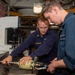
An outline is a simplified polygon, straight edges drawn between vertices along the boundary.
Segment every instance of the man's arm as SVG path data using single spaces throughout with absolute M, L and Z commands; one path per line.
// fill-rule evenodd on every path
M 25 64 L 25 63 L 30 61 L 30 60 L 34 59 L 35 56 L 40 56 L 48 54 L 54 45 L 56 41 L 56 32 L 55 31 L 51 31 L 51 32 L 46 38 L 46 39 L 40 47 L 36 50 L 34 51 L 36 52 L 31 53 L 30 56 L 24 57 L 20 59 L 21 64 Z
M 35 37 L 34 39 L 34 35 L 31 34 L 27 39 L 14 50 L 12 52 L 9 56 L 2 60 L 2 62 L 4 65 L 7 61 L 7 63 L 11 62 L 13 57 L 18 56 L 18 54 L 22 53 L 24 50 L 28 48 L 32 45 L 33 45 Z
M 49 72 L 52 74 L 54 73 L 56 68 L 67 68 L 63 60 L 63 59 L 59 60 L 54 60 L 56 61 L 52 60 L 54 61 L 50 63 L 47 70 Z
M 66 32 L 64 33 L 66 33 L 65 46 L 65 57 L 63 59 L 64 62 L 69 69 L 74 70 L 75 68 L 75 18 L 71 18 L 70 21 L 67 22 L 66 27 Z
M 34 59 L 35 56 L 40 56 L 48 54 L 51 50 L 55 43 L 57 38 L 56 35 L 57 35 L 55 31 L 52 31 L 48 34 L 50 35 L 47 35 L 46 39 L 39 48 L 29 55 Z
M 13 57 L 14 57 L 21 53 L 27 49 L 34 44 L 34 41 L 35 39 L 33 34 L 32 34 L 22 43 L 14 50 L 12 52 L 10 55 Z

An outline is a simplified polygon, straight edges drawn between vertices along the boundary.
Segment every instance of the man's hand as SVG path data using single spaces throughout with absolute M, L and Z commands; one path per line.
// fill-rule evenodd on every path
M 51 62 L 50 60 L 51 63 L 57 61 L 57 58 L 54 58 Z
M 56 63 L 55 63 L 57 60 L 57 58 L 56 58 L 51 61 L 49 62 L 51 62 L 48 67 L 47 71 L 51 73 L 52 75 L 55 71 L 56 67 L 55 68 Z
M 48 67 L 47 71 L 51 73 L 52 75 L 54 73 L 56 68 L 67 68 L 66 64 L 64 63 L 63 59 L 59 60 L 55 59 L 52 61 L 51 62 Z
M 9 56 L 2 60 L 2 64 L 7 64 L 5 63 L 9 64 L 12 60 L 12 56 L 9 55 Z
M 56 68 L 55 68 L 53 63 L 52 63 L 48 65 L 48 67 L 47 71 L 51 73 L 52 75 L 54 73 Z
M 29 63 L 30 60 L 32 60 L 32 57 L 28 56 L 24 57 L 20 59 L 20 64 L 24 64 Z

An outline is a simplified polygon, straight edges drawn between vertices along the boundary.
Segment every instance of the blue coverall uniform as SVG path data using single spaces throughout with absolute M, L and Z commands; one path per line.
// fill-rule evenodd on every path
M 51 60 L 53 60 L 57 55 L 57 34 L 55 30 L 48 30 L 46 34 L 43 36 L 41 36 L 39 30 L 37 30 L 31 34 L 30 35 L 24 42 L 19 45 L 21 46 L 18 46 L 15 50 L 14 49 L 10 55 L 13 57 L 14 57 L 21 53 L 27 49 L 31 47 L 35 47 L 36 50 L 29 55 L 34 59 L 35 56 L 39 57 L 39 61 L 45 63 L 49 64 Z M 46 75 L 45 73 L 44 75 Z
M 71 12 L 69 12 L 67 16 L 66 16 L 64 21 L 60 28 L 59 37 L 58 50 L 58 60 L 64 59 L 63 60 L 67 67 L 66 69 L 57 69 L 56 73 L 57 72 L 58 73 L 54 75 L 71 75 L 71 74 L 75 75 L 75 15 Z

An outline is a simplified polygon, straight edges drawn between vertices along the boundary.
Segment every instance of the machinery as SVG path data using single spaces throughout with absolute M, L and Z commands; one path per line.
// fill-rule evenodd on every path
M 17 65 L 17 68 L 21 70 L 24 70 L 31 71 L 32 74 L 37 74 L 38 69 L 39 70 L 42 70 L 47 69 L 47 64 L 41 63 L 42 62 L 37 62 L 37 58 L 33 59 L 35 60 L 30 60 L 30 62 L 28 62 L 25 64 L 21 64 L 18 62 L 11 62 L 8 64 L 3 65 L 3 68 L 2 75 L 11 75 L 9 74 L 10 68 L 12 65 Z M 2 63 L 1 60 L 0 63 Z M 9 64 L 10 64 L 10 65 L 9 66 Z M 20 73 L 20 75 L 21 75 L 21 74 Z

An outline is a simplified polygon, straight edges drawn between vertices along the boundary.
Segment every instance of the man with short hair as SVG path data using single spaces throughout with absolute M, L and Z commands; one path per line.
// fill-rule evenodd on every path
M 73 12 L 69 12 L 69 14 L 66 10 L 65 11 L 57 0 L 49 0 L 47 1 L 46 1 L 43 7 L 42 14 L 47 20 L 48 18 L 48 22 L 49 21 L 55 24 L 55 25 L 59 25 L 60 29 L 59 34 L 59 39 L 58 48 L 58 52 L 57 59 L 54 59 L 50 64 L 48 67 L 47 71 L 48 71 L 53 74 L 54 72 L 55 74 L 56 75 L 71 75 L 71 74 L 75 75 L 75 14 L 74 16 Z
M 55 30 L 50 30 L 49 28 L 49 24 L 48 20 L 42 17 L 40 17 L 37 22 L 37 28 L 35 32 L 31 33 L 27 39 L 22 43 L 14 50 L 12 52 L 9 56 L 5 58 L 2 62 L 4 64 L 7 62 L 8 63 L 12 61 L 12 57 L 13 58 L 21 53 L 31 47 L 35 47 L 35 51 L 30 54 L 27 56 L 20 59 L 20 63 L 22 64 L 26 64 L 24 63 L 28 62 L 33 59 L 37 56 L 38 57 L 38 61 L 41 62 L 49 64 L 51 60 L 52 61 L 57 55 L 57 35 Z M 48 75 L 48 73 L 44 71 L 42 72 L 40 72 L 42 73 L 38 75 Z

